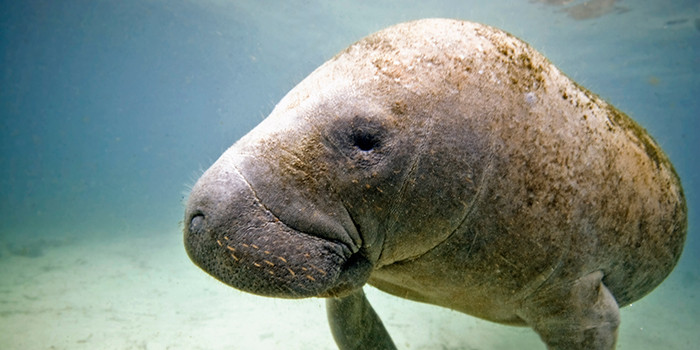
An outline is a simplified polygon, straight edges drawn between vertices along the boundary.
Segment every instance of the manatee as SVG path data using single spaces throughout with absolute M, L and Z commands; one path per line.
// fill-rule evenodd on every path
M 331 331 L 340 349 L 394 349 L 395 345 L 362 290 L 365 283 L 399 297 L 445 307 L 497 323 L 530 326 L 550 349 L 614 349 L 620 320 L 619 308 L 640 299 L 663 281 L 679 260 L 687 230 L 687 210 L 681 183 L 670 161 L 650 135 L 626 115 L 568 78 L 526 43 L 498 29 L 471 22 L 443 19 L 427 19 L 395 25 L 358 41 L 315 70 L 279 102 L 269 116 L 227 150 L 194 184 L 186 206 L 184 233 L 185 250 L 196 265 L 225 284 L 258 295 L 283 298 L 325 297 Z

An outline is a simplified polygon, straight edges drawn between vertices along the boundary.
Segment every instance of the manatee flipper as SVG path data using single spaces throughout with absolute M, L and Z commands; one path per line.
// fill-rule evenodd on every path
M 603 273 L 596 271 L 578 279 L 571 285 L 562 285 L 546 287 L 542 290 L 535 292 L 526 302 L 521 317 L 527 321 L 540 336 L 550 350 L 559 349 L 572 350 L 576 349 L 605 350 L 614 349 L 617 337 L 617 330 L 620 322 L 619 307 L 614 297 L 602 281 Z
M 388 350 L 396 348 L 391 338 L 380 319 L 369 303 L 362 289 L 358 289 L 351 294 L 341 298 L 327 298 L 326 303 L 327 313 L 330 327 L 334 338 L 340 350 L 361 349 L 369 349 Z

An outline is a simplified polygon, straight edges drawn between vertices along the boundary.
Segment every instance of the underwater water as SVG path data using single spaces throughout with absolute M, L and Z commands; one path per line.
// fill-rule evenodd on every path
M 688 205 L 689 227 L 685 250 L 675 271 L 650 295 L 623 309 L 617 349 L 695 349 L 700 343 L 700 241 L 696 227 L 700 208 L 700 163 L 696 160 L 700 144 L 700 4 L 697 0 L 481 1 L 265 1 L 188 0 L 54 1 L 1 1 L 0 22 L 0 213 L 0 349 L 335 349 L 321 299 L 281 300 L 248 295 L 221 284 L 190 263 L 182 243 L 182 221 L 187 191 L 200 175 L 229 146 L 260 122 L 284 95 L 315 68 L 358 39 L 390 25 L 419 18 L 446 17 L 476 21 L 504 29 L 531 44 L 569 76 L 631 116 L 652 134 L 672 160 L 682 181 Z M 528 328 L 499 325 L 439 307 L 398 299 L 366 286 L 367 295 L 400 349 L 545 349 L 536 334 Z

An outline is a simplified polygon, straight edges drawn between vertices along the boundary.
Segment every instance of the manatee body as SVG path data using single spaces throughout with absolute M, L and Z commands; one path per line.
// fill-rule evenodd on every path
M 328 316 L 335 340 L 341 349 L 395 348 L 391 339 L 361 290 L 366 282 L 393 295 L 449 308 L 495 322 L 533 327 L 550 349 L 612 349 L 615 345 L 620 308 L 642 297 L 663 281 L 679 259 L 687 231 L 686 205 L 678 176 L 657 143 L 631 119 L 565 76 L 538 52 L 509 34 L 484 25 L 447 19 L 428 19 L 396 25 L 362 39 L 321 66 L 284 97 L 268 118 L 224 153 L 193 187 L 187 206 L 184 232 L 186 250 L 194 263 L 224 283 L 248 292 L 281 298 L 327 297 Z

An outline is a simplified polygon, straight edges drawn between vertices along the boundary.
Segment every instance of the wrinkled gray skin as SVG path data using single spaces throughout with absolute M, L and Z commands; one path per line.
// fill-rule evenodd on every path
M 680 256 L 687 228 L 686 207 L 680 182 L 671 164 L 654 140 L 631 119 L 562 74 L 546 59 L 523 42 L 497 29 L 469 22 L 431 19 L 397 25 L 362 39 L 328 61 L 292 90 L 260 125 L 226 151 L 194 186 L 186 208 L 185 243 L 189 256 L 202 269 L 228 285 L 251 293 L 282 298 L 327 297 L 328 318 L 340 349 L 394 349 L 392 341 L 361 290 L 365 282 L 400 297 L 443 306 L 495 322 L 533 327 L 550 349 L 614 349 L 619 318 L 618 308 L 645 296 L 669 274 Z

